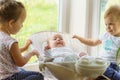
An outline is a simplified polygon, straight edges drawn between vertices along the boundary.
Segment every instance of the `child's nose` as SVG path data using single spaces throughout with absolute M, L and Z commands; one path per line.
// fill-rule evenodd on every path
M 112 28 L 108 25 L 107 24 L 106 29 L 110 29 Z
M 58 41 L 60 41 L 60 38 L 57 38 Z

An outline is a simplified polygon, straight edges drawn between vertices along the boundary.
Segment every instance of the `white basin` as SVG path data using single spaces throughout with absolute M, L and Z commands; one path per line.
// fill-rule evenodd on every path
M 101 58 L 96 58 L 88 56 L 86 56 L 81 58 L 75 62 L 58 62 L 60 63 L 52 62 L 40 63 L 39 68 L 40 66 L 40 70 L 44 68 L 45 67 L 47 67 L 52 74 L 59 80 L 84 80 L 85 77 L 93 78 L 93 79 L 100 75 L 102 75 L 109 64 L 110 63 L 106 61 Z

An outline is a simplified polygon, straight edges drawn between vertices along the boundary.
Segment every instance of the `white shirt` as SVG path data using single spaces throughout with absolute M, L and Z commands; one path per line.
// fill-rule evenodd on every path
M 68 47 L 56 47 L 58 48 L 53 48 L 48 50 L 45 54 L 46 56 L 50 57 L 50 55 L 53 59 L 54 58 L 53 62 L 63 62 L 65 60 L 63 59 L 67 59 L 65 58 L 69 56 L 69 58 L 71 58 L 71 60 L 74 60 L 74 58 L 78 55 L 74 53 L 76 52 L 71 51 L 73 50 Z M 72 59 L 71 55 L 72 57 L 73 55 L 73 59 Z M 76 59 L 77 59 L 77 58 L 76 57 Z
M 11 37 L 7 34 L 3 32 L 0 32 L 0 80 L 3 79 L 7 78 L 7 77 L 11 76 L 15 73 L 18 72 L 18 68 L 15 64 L 9 52 L 11 48 L 11 45 L 16 42 L 18 42 L 16 40 Z
M 100 56 L 109 61 L 111 61 L 115 62 L 116 60 L 116 55 L 117 51 L 120 46 L 120 37 L 116 37 L 108 33 L 106 33 L 102 36 L 101 36 L 100 40 L 102 41 L 102 49 L 100 53 Z

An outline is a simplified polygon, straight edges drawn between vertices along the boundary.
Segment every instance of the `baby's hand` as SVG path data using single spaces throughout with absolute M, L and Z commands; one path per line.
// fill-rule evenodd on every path
M 81 57 L 87 55 L 87 53 L 83 52 L 82 52 L 78 55 Z
M 49 49 L 51 48 L 47 45 L 46 47 L 45 45 L 44 51 L 48 50 Z

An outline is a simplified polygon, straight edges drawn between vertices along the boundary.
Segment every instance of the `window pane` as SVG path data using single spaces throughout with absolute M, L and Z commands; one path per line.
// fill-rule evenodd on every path
M 19 46 L 22 47 L 31 34 L 32 35 L 34 33 L 41 31 L 57 31 L 58 29 L 58 16 L 59 18 L 58 14 L 59 0 L 19 0 L 17 1 L 21 1 L 25 6 L 27 12 L 27 16 L 25 21 L 23 25 L 24 27 L 17 33 L 18 34 L 14 36 L 14 34 L 13 37 L 15 37 L 19 42 Z

